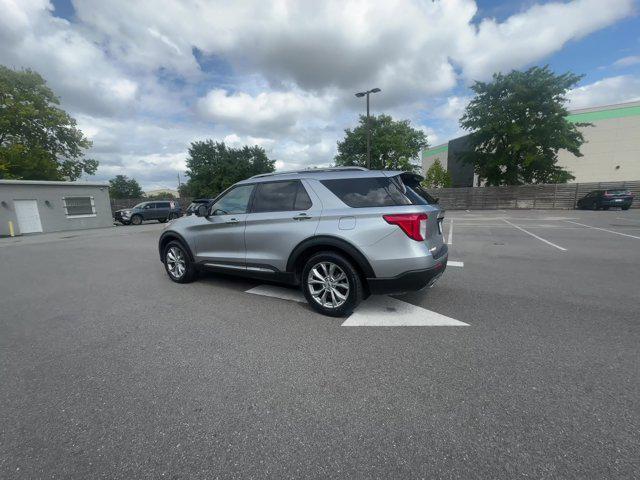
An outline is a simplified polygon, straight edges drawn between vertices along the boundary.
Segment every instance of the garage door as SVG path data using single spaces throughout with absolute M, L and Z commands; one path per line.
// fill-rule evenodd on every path
M 36 200 L 14 200 L 14 204 L 19 228 L 22 234 L 39 232 L 43 232 Z

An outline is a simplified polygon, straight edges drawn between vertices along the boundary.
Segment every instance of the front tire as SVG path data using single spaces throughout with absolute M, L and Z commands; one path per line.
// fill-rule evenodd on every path
M 176 241 L 172 241 L 167 244 L 164 251 L 163 260 L 167 274 L 172 281 L 179 283 L 188 283 L 194 280 L 196 274 L 196 270 L 194 265 L 190 258 L 186 248 L 180 243 Z
M 358 272 L 353 266 L 350 261 L 341 255 L 331 252 L 320 252 L 310 257 L 306 262 L 302 271 L 302 290 L 310 306 L 321 314 L 334 317 L 342 317 L 348 315 L 356 308 L 363 298 L 363 288 L 362 281 Z
M 141 225 L 142 223 L 142 217 L 139 215 L 134 215 L 131 219 L 131 223 L 134 225 Z
M 163 219 L 158 219 L 159 223 L 166 223 L 167 221 L 167 219 L 165 218 L 161 218 Z
M 630 206 L 624 206 L 620 208 L 623 210 L 629 210 L 630 208 Z

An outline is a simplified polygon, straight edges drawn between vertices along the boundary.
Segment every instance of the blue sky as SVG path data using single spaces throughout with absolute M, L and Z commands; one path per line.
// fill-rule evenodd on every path
M 137 179 L 145 189 L 175 186 L 177 173 L 184 173 L 188 146 L 192 141 L 210 138 L 234 145 L 257 144 L 265 148 L 280 170 L 331 164 L 337 142 L 363 111 L 363 103 L 352 93 L 376 86 L 383 91 L 371 99 L 373 111 L 411 120 L 413 125 L 424 130 L 434 146 L 462 133 L 457 122 L 470 98 L 469 85 L 475 80 L 488 80 L 494 72 L 548 64 L 557 72 L 571 71 L 585 75 L 578 88 L 568 94 L 571 109 L 640 99 L 640 23 L 637 0 L 501 1 L 445 0 L 393 0 L 363 3 L 350 0 L 311 2 L 248 0 L 237 2 L 185 0 L 160 4 L 153 0 L 55 0 L 52 4 L 44 0 L 0 1 L 1 64 L 40 71 L 94 145 L 88 155 L 101 161 L 97 179 L 108 179 L 121 172 Z

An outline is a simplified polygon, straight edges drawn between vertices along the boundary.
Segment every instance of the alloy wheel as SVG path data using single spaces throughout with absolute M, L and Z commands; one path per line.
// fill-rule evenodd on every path
M 346 274 L 341 267 L 332 262 L 324 261 L 313 266 L 309 271 L 307 279 L 307 285 L 313 299 L 323 307 L 335 309 L 343 305 L 348 300 L 350 289 L 349 281 Z
M 171 276 L 177 279 L 181 278 L 184 274 L 186 270 L 186 260 L 184 252 L 177 247 L 173 246 L 167 251 L 166 258 L 167 268 Z

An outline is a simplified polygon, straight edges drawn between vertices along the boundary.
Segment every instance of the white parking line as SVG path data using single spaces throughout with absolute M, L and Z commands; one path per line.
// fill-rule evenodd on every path
M 632 238 L 639 239 L 640 239 L 640 236 L 636 236 L 619 232 L 602 228 L 571 221 L 567 221 L 567 222 L 582 226 L 588 228 L 599 230 L 614 234 Z
M 435 312 L 408 303 L 388 296 L 376 295 L 362 302 L 353 314 L 345 322 L 341 326 L 384 326 L 388 327 L 407 326 L 468 326 L 468 324 Z M 260 285 L 245 292 L 248 293 L 297 302 L 307 302 L 300 290 L 272 285 Z
M 448 236 L 447 243 L 448 245 L 452 245 L 453 235 L 453 219 L 451 219 L 450 222 L 449 234 Z
M 448 261 L 447 264 L 447 266 L 458 267 L 464 267 L 464 262 L 460 261 Z
M 568 250 L 564 248 L 549 241 L 522 228 L 517 225 L 514 224 L 503 218 L 502 220 L 508 224 L 541 241 L 562 251 L 566 251 Z

